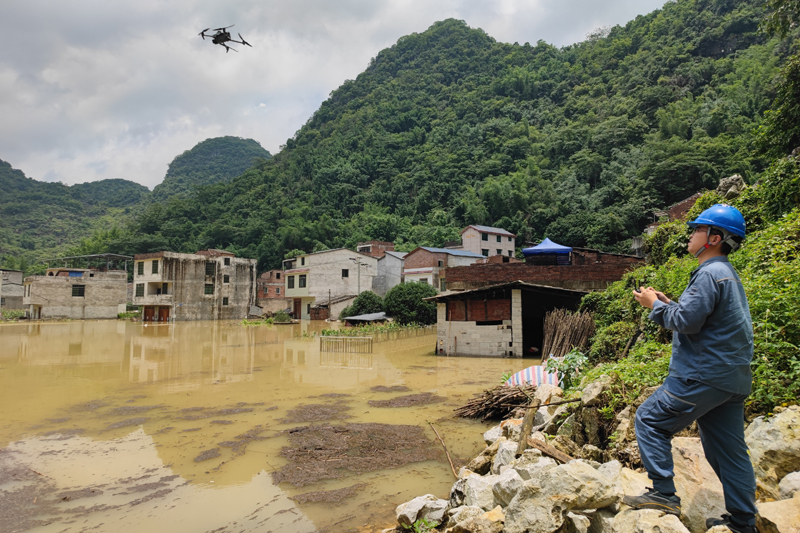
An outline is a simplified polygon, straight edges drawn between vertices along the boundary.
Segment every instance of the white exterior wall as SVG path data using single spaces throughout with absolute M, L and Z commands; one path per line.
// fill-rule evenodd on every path
M 438 355 L 455 356 L 510 357 L 521 357 L 521 339 L 518 347 L 516 342 L 509 346 L 513 338 L 511 325 L 512 321 L 507 320 L 501 325 L 483 325 L 479 326 L 473 321 L 446 321 L 446 302 L 437 302 L 437 351 Z
M 377 261 L 377 274 L 373 281 L 373 286 L 372 291 L 382 297 L 386 295 L 390 289 L 402 282 L 402 276 L 404 263 L 403 259 L 387 254 Z
M 515 250 L 515 238 L 510 236 L 502 235 L 488 234 L 488 241 L 482 240 L 482 233 L 475 228 L 469 227 L 462 235 L 462 249 L 482 255 L 482 249 L 489 249 L 489 256 L 500 255 L 509 256 L 509 250 L 512 256 L 514 256 Z M 501 242 L 497 242 L 497 237 L 500 237 Z M 498 254 L 497 249 L 500 249 L 502 253 Z

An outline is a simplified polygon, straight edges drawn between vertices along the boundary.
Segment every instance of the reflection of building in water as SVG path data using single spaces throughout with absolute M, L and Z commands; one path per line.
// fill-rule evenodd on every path
M 170 381 L 169 389 L 173 391 L 194 389 L 205 383 L 251 381 L 255 355 L 254 336 L 253 328 L 233 327 L 223 327 L 219 324 L 176 327 L 170 324 L 142 326 L 141 334 L 133 338 L 130 345 L 129 380 L 133 382 L 145 382 Z
M 290 379 L 295 383 L 314 384 L 335 388 L 351 388 L 363 382 L 377 378 L 379 374 L 379 367 L 374 364 L 373 353 L 341 353 L 321 352 L 319 339 L 285 340 L 283 353 L 284 357 L 280 372 L 281 378 Z

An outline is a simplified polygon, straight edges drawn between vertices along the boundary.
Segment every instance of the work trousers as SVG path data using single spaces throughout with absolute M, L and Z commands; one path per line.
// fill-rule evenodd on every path
M 684 429 L 696 420 L 706 458 L 722 483 L 726 509 L 737 522 L 754 526 L 756 509 L 755 502 L 755 477 L 744 436 L 744 401 L 746 395 L 730 393 L 693 380 L 669 376 L 661 387 L 642 404 L 636 412 L 635 427 L 642 461 L 655 490 L 667 494 L 675 492 L 671 439 L 678 432 Z

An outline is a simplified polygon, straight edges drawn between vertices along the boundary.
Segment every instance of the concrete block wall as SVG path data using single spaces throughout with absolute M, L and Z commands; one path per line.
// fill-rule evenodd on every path
M 515 356 L 521 353 L 521 333 L 518 347 L 513 341 L 511 325 L 511 321 L 504 321 L 503 325 L 479 326 L 473 321 L 446 321 L 446 304 L 439 302 L 437 306 L 437 353 L 441 355 L 458 356 L 509 357 L 509 351 Z M 515 346 L 509 346 L 512 341 Z

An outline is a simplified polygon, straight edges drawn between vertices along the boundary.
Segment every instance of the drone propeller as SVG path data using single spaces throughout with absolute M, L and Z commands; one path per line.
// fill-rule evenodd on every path
M 228 28 L 235 26 L 235 25 L 236 24 L 225 27 L 219 28 L 214 29 L 213 31 L 222 31 Z
M 205 37 L 205 32 L 209 30 L 211 28 L 206 28 L 205 30 L 201 31 L 198 35 L 202 37 L 204 41 Z
M 240 37 L 242 45 L 243 44 L 252 47 L 249 43 L 245 41 L 241 34 L 238 34 L 239 38 Z

